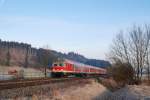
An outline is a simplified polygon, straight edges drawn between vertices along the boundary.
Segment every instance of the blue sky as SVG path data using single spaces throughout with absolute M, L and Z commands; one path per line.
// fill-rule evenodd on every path
M 42 47 L 48 44 L 50 48 L 58 51 L 65 52 L 73 51 L 84 55 L 89 58 L 106 59 L 105 55 L 108 51 L 113 39 L 118 31 L 122 29 L 124 30 L 130 27 L 134 24 L 139 24 L 150 23 L 150 0 L 0 0 L 0 38 L 3 40 L 16 41 L 28 43 L 32 44 L 35 47 Z

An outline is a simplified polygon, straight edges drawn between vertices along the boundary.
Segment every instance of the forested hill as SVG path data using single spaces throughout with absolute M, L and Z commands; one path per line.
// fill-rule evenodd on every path
M 79 62 L 89 65 L 95 66 L 99 67 L 104 68 L 111 66 L 111 63 L 110 65 L 109 61 L 102 60 L 92 59 L 87 58 L 82 55 L 72 52 L 67 53 L 69 54 L 64 54 L 60 52 L 53 51 L 53 53 L 57 56 L 62 57 L 60 58 L 65 58 Z
M 23 43 L 14 42 L 10 41 L 4 41 L 0 40 L 0 65 L 9 65 L 7 66 L 15 65 L 27 67 L 38 67 L 43 66 L 43 56 L 48 56 L 49 60 L 48 62 L 50 66 L 55 59 L 60 58 L 65 58 L 79 62 L 95 66 L 101 67 L 105 67 L 110 66 L 110 63 L 108 61 L 92 59 L 89 59 L 79 54 L 72 52 L 71 52 L 67 54 L 62 53 L 57 51 L 51 50 L 53 52 L 47 54 L 46 50 L 41 48 L 40 49 L 34 48 L 29 44 Z M 44 58 L 45 60 L 45 57 Z

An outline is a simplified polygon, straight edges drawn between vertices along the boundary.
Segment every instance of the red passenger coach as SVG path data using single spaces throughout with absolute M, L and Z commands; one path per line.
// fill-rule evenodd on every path
M 101 68 L 93 66 L 88 65 L 81 63 L 76 62 L 71 60 L 66 59 L 64 60 L 58 61 L 53 63 L 53 66 L 51 67 L 52 77 L 57 77 L 68 76 L 72 76 L 70 75 L 75 76 L 82 76 L 80 77 L 84 76 L 97 75 L 102 75 L 106 74 L 106 69 Z

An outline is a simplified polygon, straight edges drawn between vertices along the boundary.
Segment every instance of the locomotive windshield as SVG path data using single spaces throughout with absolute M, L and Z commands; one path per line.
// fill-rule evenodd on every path
M 61 63 L 58 65 L 63 67 L 64 65 L 65 64 Z
M 62 63 L 54 63 L 53 66 L 59 66 L 63 67 L 65 65 Z
M 57 64 L 54 64 L 54 66 L 57 66 Z

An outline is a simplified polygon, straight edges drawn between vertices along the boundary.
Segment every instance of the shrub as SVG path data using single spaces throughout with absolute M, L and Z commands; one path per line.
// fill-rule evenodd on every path
M 132 65 L 128 63 L 123 63 L 119 62 L 115 63 L 114 65 L 111 65 L 113 66 L 108 69 L 108 73 L 112 78 L 113 76 L 113 79 L 120 85 L 131 84 L 135 81 L 133 80 L 134 78 L 134 71 L 132 66 L 130 66 Z

